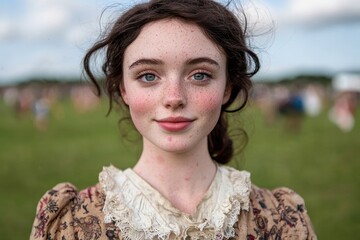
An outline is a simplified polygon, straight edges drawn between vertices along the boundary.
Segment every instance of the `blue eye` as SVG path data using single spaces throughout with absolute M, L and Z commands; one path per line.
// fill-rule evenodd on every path
M 198 81 L 205 80 L 210 77 L 209 76 L 209 75 L 205 73 L 196 73 L 193 75 L 193 79 Z
M 149 74 L 145 74 L 140 77 L 141 80 L 145 82 L 151 82 L 156 80 L 156 76 L 153 74 L 147 73 Z

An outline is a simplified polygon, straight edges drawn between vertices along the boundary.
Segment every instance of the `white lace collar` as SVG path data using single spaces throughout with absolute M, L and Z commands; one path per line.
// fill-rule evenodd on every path
M 103 210 L 106 224 L 113 221 L 120 230 L 125 239 L 160 239 L 164 240 L 171 239 L 220 239 L 234 237 L 235 233 L 233 226 L 237 222 L 240 211 L 244 210 L 248 211 L 249 205 L 249 195 L 251 186 L 249 173 L 245 171 L 239 171 L 226 166 L 219 166 L 215 177 L 208 191 L 200 204 L 198 205 L 196 214 L 191 216 L 184 213 L 172 206 L 172 204 L 150 185 L 137 175 L 133 170 L 129 169 L 122 171 L 112 166 L 104 168 L 99 177 L 101 185 L 106 195 L 105 205 Z

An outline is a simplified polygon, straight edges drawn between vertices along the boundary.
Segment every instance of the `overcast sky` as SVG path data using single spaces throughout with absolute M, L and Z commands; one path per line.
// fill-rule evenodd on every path
M 303 73 L 322 73 L 329 74 L 344 71 L 360 71 L 360 0 L 245 0 L 244 7 L 249 16 L 255 33 L 263 33 L 261 37 L 255 38 L 252 43 L 262 60 L 262 69 L 259 76 L 263 78 Z M 4 0 L 0 2 L 0 84 L 36 76 L 57 77 L 79 77 L 81 73 L 81 60 L 86 50 L 96 39 L 99 33 L 99 21 L 102 11 L 105 7 L 117 2 L 123 3 L 123 7 L 130 6 L 132 1 L 125 0 Z M 116 15 L 114 9 L 106 12 Z

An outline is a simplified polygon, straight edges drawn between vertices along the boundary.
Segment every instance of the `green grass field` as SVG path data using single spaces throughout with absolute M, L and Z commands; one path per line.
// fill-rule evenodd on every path
M 96 183 L 98 173 L 103 166 L 111 164 L 123 169 L 133 165 L 139 153 L 141 141 L 123 141 L 117 122 L 119 114 L 115 112 L 106 118 L 106 103 L 96 110 L 81 114 L 76 113 L 69 103 L 59 105 L 55 114 L 51 115 L 48 131 L 37 131 L 30 115 L 19 118 L 15 116 L 12 110 L 0 102 L 0 184 L 1 188 L 0 209 L 0 239 L 28 239 L 35 212 L 36 205 L 42 194 L 56 184 L 65 181 L 72 182 L 80 189 Z M 360 196 L 360 114 L 357 115 L 357 125 L 352 132 L 343 133 L 328 120 L 326 111 L 319 117 L 305 119 L 302 130 L 297 133 L 289 133 L 284 127 L 281 119 L 272 127 L 266 126 L 256 109 L 250 107 L 243 116 L 250 138 L 249 144 L 239 165 L 252 173 L 252 182 L 259 186 L 269 188 L 285 186 L 295 189 L 306 201 L 307 207 L 319 239 L 355 239 L 360 228 L 360 211 L 358 207 Z

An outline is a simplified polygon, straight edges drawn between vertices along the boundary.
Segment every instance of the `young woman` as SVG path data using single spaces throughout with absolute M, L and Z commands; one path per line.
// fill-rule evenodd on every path
M 316 239 L 302 198 L 291 190 L 283 188 L 272 191 L 258 188 L 250 183 L 250 174 L 245 171 L 239 171 L 224 165 L 230 161 L 233 153 L 233 144 L 228 135 L 225 114 L 242 109 L 246 102 L 251 84 L 250 77 L 259 70 L 258 57 L 249 49 L 246 43 L 244 28 L 234 14 L 221 4 L 210 0 L 153 0 L 135 6 L 119 17 L 108 34 L 88 51 L 84 59 L 85 72 L 101 91 L 90 65 L 95 53 L 105 49 L 105 60 L 102 68 L 106 77 L 105 90 L 110 97 L 110 109 L 114 101 L 127 107 L 133 123 L 142 138 L 142 154 L 133 168 L 120 170 L 112 166 L 104 168 L 100 175 L 98 184 L 79 192 L 70 184 L 60 184 L 46 193 L 39 203 L 31 237 L 33 239 Z

